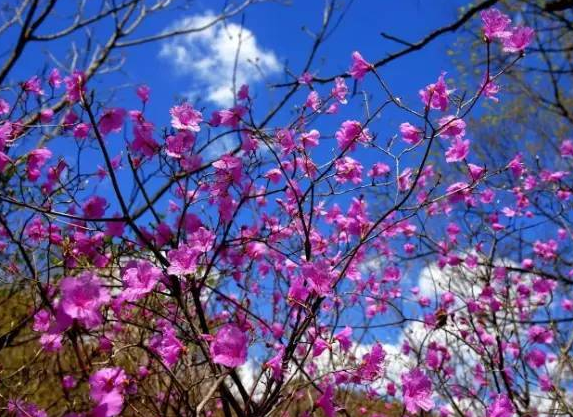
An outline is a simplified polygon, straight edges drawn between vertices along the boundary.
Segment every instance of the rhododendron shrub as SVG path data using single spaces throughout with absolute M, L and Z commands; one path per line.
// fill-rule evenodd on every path
M 259 104 L 246 85 L 240 88 L 233 108 L 205 109 L 185 101 L 163 110 L 164 120 L 152 120 L 147 111 L 153 104 L 153 91 L 141 85 L 133 93 L 141 103 L 133 108 L 97 103 L 98 94 L 82 72 L 29 77 L 1 117 L 2 156 L 0 231 L 5 280 L 24 295 L 28 343 L 34 343 L 37 360 L 60 380 L 52 403 L 35 403 L 35 388 L 45 382 L 19 368 L 2 382 L 1 399 L 9 415 L 215 415 L 236 416 L 347 414 L 348 393 L 365 398 L 360 414 L 382 416 L 384 407 L 398 407 L 404 415 L 469 415 L 502 416 L 571 413 L 570 353 L 573 313 L 570 260 L 571 139 L 562 139 L 560 166 L 545 166 L 520 153 L 496 167 L 472 152 L 473 137 L 464 120 L 485 99 L 503 105 L 502 82 L 506 72 L 520 61 L 535 32 L 530 28 L 512 25 L 510 17 L 493 8 L 482 13 L 484 69 L 476 78 L 474 90 L 461 93 L 446 72 L 428 75 L 428 85 L 412 87 L 418 100 L 408 103 L 392 94 L 376 64 L 354 51 L 347 72 L 326 81 L 305 72 L 294 80 L 287 116 L 279 120 L 277 111 L 259 120 Z M 45 111 L 48 89 L 66 100 L 66 105 L 32 125 L 23 123 L 24 114 Z M 350 105 L 358 99 L 347 86 L 351 80 L 373 88 L 368 114 L 362 115 Z M 376 117 L 392 107 L 402 117 L 390 141 L 380 133 L 382 121 Z M 506 65 L 494 69 L 489 61 L 492 54 L 506 54 Z M 56 129 L 54 142 L 37 141 L 50 129 Z M 19 337 L 3 338 L 7 349 L 14 349 Z M 234 145 L 225 150 L 217 145 L 224 140 Z M 510 176 L 518 185 L 505 187 Z

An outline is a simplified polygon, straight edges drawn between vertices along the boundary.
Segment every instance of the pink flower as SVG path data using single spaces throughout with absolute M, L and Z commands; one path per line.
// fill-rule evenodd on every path
M 35 181 L 39 178 L 41 174 L 40 169 L 44 166 L 48 159 L 52 157 L 52 152 L 46 148 L 40 148 L 31 151 L 28 155 L 27 161 L 27 165 L 28 179 L 31 181 Z
M 240 100 L 248 100 L 249 98 L 249 86 L 245 84 L 242 84 L 237 94 L 237 98 Z
M 36 217 L 30 221 L 27 226 L 25 232 L 26 236 L 33 242 L 38 242 L 44 238 L 47 234 L 47 230 L 42 223 L 42 220 L 38 217 Z
M 128 378 L 123 369 L 119 367 L 101 368 L 89 377 L 90 391 L 90 397 L 98 404 L 93 411 L 94 417 L 112 417 L 120 414 L 123 407 L 125 388 L 128 383 Z
M 289 129 L 278 129 L 276 132 L 276 138 L 281 148 L 283 155 L 291 154 L 296 148 L 296 144 L 294 138 L 294 131 Z
M 412 178 L 411 178 L 413 173 L 412 169 L 408 167 L 407 169 L 406 167 L 398 177 L 398 187 L 399 191 L 404 192 L 408 190 L 412 185 Z
M 76 70 L 69 76 L 65 77 L 64 81 L 66 85 L 66 96 L 68 101 L 72 103 L 79 101 L 81 97 L 85 92 L 85 74 L 81 71 Z
M 219 364 L 232 368 L 238 367 L 246 362 L 248 345 L 248 336 L 240 328 L 233 324 L 227 324 L 220 328 L 210 346 L 210 352 L 213 362 Z
M 455 138 L 452 142 L 451 147 L 447 150 L 445 154 L 446 158 L 446 162 L 450 163 L 455 162 L 463 161 L 468 156 L 469 152 L 470 140 L 464 140 L 460 138 Z
M 70 127 L 78 121 L 79 117 L 71 110 L 64 115 L 63 125 L 66 129 Z
M 212 126 L 210 127 L 216 127 L 220 126 L 221 122 L 221 118 L 220 111 L 213 111 L 211 115 L 211 118 L 208 123 Z
M 381 162 L 375 163 L 372 168 L 371 168 L 367 175 L 370 177 L 380 177 L 389 174 L 390 170 L 390 168 L 387 164 Z
M 563 141 L 560 147 L 560 152 L 562 157 L 565 158 L 573 158 L 573 140 L 568 139 Z
M 399 268 L 395 266 L 391 265 L 384 269 L 383 276 L 383 282 L 387 283 L 388 282 L 399 282 L 401 278 L 401 272 Z
M 319 130 L 313 129 L 308 132 L 302 133 L 300 137 L 300 139 L 302 143 L 305 148 L 318 146 L 319 142 L 320 134 Z
M 348 93 L 348 88 L 343 77 L 336 77 L 335 80 L 335 86 L 332 88 L 331 93 L 332 95 L 338 102 L 342 104 L 346 104 L 347 102 L 346 96 Z
M 46 332 L 49 330 L 50 322 L 50 313 L 46 310 L 39 310 L 34 316 L 34 321 L 32 329 L 37 332 Z
M 322 104 L 321 101 L 319 94 L 315 91 L 311 91 L 307 97 L 305 104 L 305 107 L 309 107 L 312 111 L 317 112 L 319 111 Z
M 495 8 L 491 8 L 480 13 L 483 24 L 484 35 L 489 42 L 495 38 L 504 39 L 510 36 L 511 32 L 505 29 L 512 23 L 510 18 Z
M 348 326 L 345 327 L 345 328 L 338 333 L 334 335 L 334 339 L 339 342 L 340 346 L 343 351 L 347 351 L 351 348 L 352 343 L 350 338 L 352 334 L 352 330 L 353 329 Z
M 439 119 L 440 130 L 439 135 L 442 137 L 446 137 L 460 138 L 465 136 L 466 130 L 465 132 L 466 125 L 465 121 L 456 117 L 457 116 L 449 115 L 443 117 Z
M 3 152 L 0 152 L 0 173 L 2 173 L 7 165 L 12 162 L 10 158 Z
M 515 155 L 515 156 L 508 164 L 507 166 L 515 177 L 519 177 L 526 171 L 524 162 L 523 164 L 523 159 L 522 155 L 519 153 Z
M 484 79 L 482 83 L 483 93 L 485 97 L 495 102 L 499 102 L 499 100 L 496 96 L 499 92 L 501 88 L 500 87 L 500 86 L 490 79 L 488 82 L 484 77 Z
M 313 80 L 313 76 L 311 73 L 307 72 L 306 72 L 299 76 L 298 81 L 300 84 L 307 85 L 311 84 L 312 80 Z
M 395 383 L 391 382 L 389 382 L 386 386 L 386 390 L 388 395 L 391 396 L 395 396 L 396 392 L 396 387 Z
M 488 408 L 486 413 L 486 417 L 512 417 L 515 411 L 512 403 L 508 397 L 504 394 L 499 394 L 495 400 Z
M 168 268 L 167 273 L 175 275 L 184 275 L 193 274 L 197 269 L 199 256 L 201 255 L 201 251 L 189 245 L 181 244 L 179 248 L 170 250 L 168 254 L 168 258 L 171 264 Z
M 99 277 L 92 272 L 87 271 L 76 277 L 67 277 L 61 280 L 60 284 L 61 298 L 59 306 L 59 311 L 68 317 L 63 317 L 65 323 L 66 318 L 78 320 L 76 321 L 87 329 L 93 328 L 102 323 L 103 319 L 100 309 L 111 300 L 108 290 L 103 287 L 103 284 Z
M 36 95 L 41 95 L 45 94 L 41 87 L 41 81 L 38 76 L 34 76 L 22 84 L 22 87 L 24 91 L 35 94 Z
M 548 392 L 553 391 L 555 387 L 552 380 L 551 379 L 548 375 L 540 375 L 538 379 L 539 379 L 539 383 L 540 387 L 543 392 Z
M 279 345 L 278 348 L 276 346 L 275 349 L 277 352 L 275 356 L 268 360 L 264 365 L 265 368 L 271 369 L 273 379 L 278 381 L 282 380 L 284 372 L 282 367 L 283 359 L 285 348 L 283 345 Z
M 432 384 L 430 379 L 422 370 L 415 368 L 401 375 L 404 403 L 408 412 L 413 413 L 417 413 L 421 409 L 425 411 L 429 411 L 434 407 L 434 403 L 431 398 L 432 394 Z
M 85 123 L 79 123 L 74 127 L 73 132 L 73 136 L 78 139 L 83 139 L 87 138 L 90 129 L 90 125 Z
M 6 145 L 6 143 L 10 140 L 13 130 L 12 124 L 8 121 L 6 121 L 1 125 L 0 126 L 0 149 L 4 149 Z
M 533 326 L 534 330 L 530 330 L 528 337 L 530 341 L 540 343 L 545 343 L 549 344 L 553 342 L 553 331 L 545 329 L 541 326 Z M 548 295 L 555 290 L 557 283 L 554 281 L 549 280 L 538 277 L 535 277 L 533 283 L 532 288 L 535 293 L 540 296 Z
M 276 184 L 279 183 L 282 177 L 282 173 L 280 169 L 276 168 L 269 170 L 264 176 L 264 177 L 269 179 L 272 183 Z
M 9 415 L 17 417 L 48 417 L 48 414 L 43 410 L 39 408 L 33 403 L 27 403 L 21 400 L 8 400 L 7 410 Z
M 280 339 L 284 334 L 284 328 L 282 324 L 277 322 L 276 322 L 272 324 L 271 328 L 272 333 L 275 338 Z
M 199 168 L 200 168 L 202 163 L 202 159 L 200 155 L 192 155 L 188 156 L 185 156 L 179 160 L 182 169 L 187 172 L 191 172 L 195 171 Z
M 546 360 L 546 356 L 545 352 L 539 349 L 535 348 L 533 349 L 532 349 L 525 355 L 525 359 L 529 366 L 533 368 L 539 368 L 545 365 Z
M 65 390 L 70 390 L 74 388 L 77 384 L 77 380 L 71 375 L 65 375 L 62 379 L 62 385 Z
M 229 127 L 234 129 L 238 128 L 241 121 L 242 121 L 243 116 L 247 113 L 248 109 L 244 106 L 238 105 L 230 109 L 218 111 L 218 120 L 220 125 Z
M 47 352 L 56 352 L 62 350 L 62 335 L 57 333 L 43 333 L 40 338 L 40 343 L 43 349 Z
M 532 343 L 550 344 L 553 343 L 554 335 L 552 330 L 539 325 L 533 325 L 528 331 L 528 340 Z
M 172 367 L 178 360 L 183 350 L 183 345 L 176 336 L 176 332 L 168 320 L 160 320 L 158 324 L 160 331 L 161 332 L 150 339 L 149 346 L 151 350 L 161 357 L 161 359 L 168 367 Z
M 122 108 L 111 108 L 106 110 L 98 122 L 98 126 L 99 130 L 102 135 L 106 135 L 112 132 L 116 133 L 120 131 L 123 126 L 125 115 L 126 117 L 126 110 Z
M 253 134 L 247 131 L 243 131 L 241 137 L 242 135 L 242 139 L 241 148 L 244 152 L 253 152 L 257 150 L 259 146 L 259 142 L 255 134 Z
M 360 122 L 353 120 L 348 120 L 343 122 L 340 129 L 335 134 L 336 139 L 341 150 L 354 150 L 356 147 L 356 142 L 369 143 L 372 139 L 372 138 L 367 128 L 363 128 Z
M 151 292 L 163 274 L 161 270 L 148 261 L 141 260 L 130 263 L 124 272 L 122 278 L 124 286 L 124 289 L 121 294 L 121 299 L 128 301 L 135 301 L 141 299 Z
M 473 181 L 477 181 L 482 178 L 486 171 L 484 167 L 479 166 L 470 163 L 468 166 L 469 172 L 471 177 Z
M 218 210 L 221 222 L 227 223 L 231 221 L 233 217 L 235 211 L 238 206 L 238 204 L 232 197 L 228 195 L 223 195 L 225 196 L 219 198 L 218 203 Z
M 8 114 L 10 110 L 10 106 L 8 102 L 5 100 L 0 98 L 0 115 Z
M 384 370 L 384 362 L 386 355 L 386 353 L 381 344 L 377 343 L 372 347 L 369 353 L 367 353 L 363 356 L 361 365 L 357 371 L 358 376 L 364 381 L 373 381 L 381 377 Z
M 326 110 L 325 113 L 328 114 L 334 114 L 338 113 L 339 108 L 339 104 L 336 102 L 331 104 L 330 105 Z
M 206 253 L 211 250 L 216 239 L 215 235 L 212 231 L 205 228 L 201 226 L 196 230 L 188 235 L 188 243 L 196 249 L 202 253 Z
M 155 231 L 154 237 L 155 243 L 157 247 L 161 247 L 170 242 L 173 237 L 173 233 L 169 225 L 163 222 L 157 225 Z
M 532 28 L 526 27 L 517 27 L 513 28 L 510 36 L 503 41 L 504 51 L 512 53 L 519 52 L 523 52 L 528 45 L 532 42 L 535 32 Z
M 353 78 L 359 81 L 363 79 L 367 72 L 373 69 L 372 65 L 364 59 L 358 51 L 352 52 L 352 64 L 349 73 Z
M 291 281 L 288 294 L 288 300 L 293 301 L 300 303 L 304 303 L 310 293 L 308 288 L 304 285 L 304 281 L 301 277 L 297 277 Z
M 313 340 L 312 345 L 312 353 L 313 357 L 319 357 L 325 350 L 330 349 L 331 349 L 331 345 L 326 341 L 323 339 L 319 337 L 318 337 Z
M 136 92 L 136 94 L 140 100 L 144 103 L 148 102 L 151 90 L 150 87 L 144 84 L 137 87 Z
M 360 163 L 352 158 L 348 157 L 343 157 L 335 161 L 335 167 L 336 171 L 335 180 L 339 183 L 343 184 L 349 181 L 355 184 L 359 184 L 362 180 L 361 176 L 363 167 Z
M 47 178 L 48 180 L 46 184 L 46 185 L 50 184 L 50 185 L 58 181 L 60 178 L 65 169 L 69 168 L 67 164 L 64 159 L 60 159 L 57 164 L 48 168 Z
M 429 84 L 424 90 L 420 90 L 419 93 L 421 99 L 425 106 L 431 109 L 438 109 L 442 111 L 446 110 L 448 106 L 449 94 L 455 90 L 449 90 L 445 82 L 445 78 L 446 72 L 442 72 L 438 79 L 436 83 Z
M 167 154 L 168 155 L 175 158 L 180 158 L 187 152 L 191 149 L 194 144 L 195 140 L 195 136 L 192 132 L 187 130 L 177 132 L 175 135 L 171 135 L 166 138 Z
M 400 131 L 402 135 L 403 140 L 410 145 L 414 145 L 418 143 L 422 140 L 423 136 L 423 131 L 407 122 L 400 125 Z
M 196 110 L 195 110 L 191 104 L 187 103 L 183 103 L 182 105 L 172 107 L 170 110 L 171 117 L 171 124 L 174 128 L 184 130 L 189 130 L 195 132 L 200 131 L 199 123 L 203 121 L 202 113 Z
M 459 202 L 466 200 L 467 197 L 471 195 L 471 191 L 468 187 L 468 184 L 465 182 L 456 182 L 448 187 L 446 191 L 448 197 L 448 201 L 453 204 Z
M 224 155 L 218 160 L 212 163 L 212 165 L 215 169 L 215 182 L 211 188 L 213 196 L 226 195 L 229 187 L 234 184 L 240 184 L 243 176 L 242 170 L 243 166 L 241 158 L 235 157 L 229 154 Z
M 316 294 L 320 296 L 325 296 L 331 293 L 335 275 L 326 261 L 317 261 L 316 263 L 308 262 L 303 265 L 301 269 L 303 275 L 307 281 L 311 290 Z
M 133 128 L 134 139 L 130 146 L 131 149 L 135 152 L 141 153 L 148 158 L 152 157 L 159 148 L 159 145 L 153 137 L 154 124 L 143 119 L 143 116 L 138 116 L 135 121 Z
M 117 220 L 113 221 L 107 221 L 106 224 L 105 235 L 111 237 L 119 237 L 123 236 L 125 227 L 125 222 Z M 119 215 L 113 216 L 119 218 Z
M 545 242 L 538 240 L 534 242 L 533 247 L 534 253 L 538 256 L 545 260 L 554 260 L 557 256 L 558 244 L 556 240 L 550 239 L 549 241 Z
M 533 269 L 534 265 L 534 261 L 532 259 L 528 258 L 525 258 L 521 263 L 523 269 L 529 270 Z
M 40 112 L 40 122 L 45 124 L 51 122 L 53 118 L 54 112 L 52 109 L 45 109 L 41 111 Z
M 107 201 L 102 197 L 96 195 L 91 197 L 82 205 L 82 209 L 85 217 L 88 219 L 96 219 L 101 218 L 104 216 L 107 204 Z
M 324 389 L 322 395 L 317 399 L 316 403 L 323 411 L 326 417 L 335 417 L 336 408 L 334 402 L 334 390 L 332 385 L 328 384 Z
M 59 88 L 63 81 L 60 74 L 59 70 L 57 68 L 53 68 L 50 73 L 48 79 L 48 84 L 53 88 Z

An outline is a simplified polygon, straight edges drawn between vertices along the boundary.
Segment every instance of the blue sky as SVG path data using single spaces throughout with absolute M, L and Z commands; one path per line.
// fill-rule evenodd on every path
M 211 92 L 231 84 L 231 72 L 228 67 L 229 54 L 234 62 L 234 43 L 230 48 L 226 36 L 244 20 L 244 34 L 250 35 L 243 42 L 240 57 L 246 80 L 250 85 L 255 100 L 255 113 L 262 114 L 281 97 L 283 90 L 268 91 L 267 83 L 289 80 L 284 71 L 285 64 L 292 73 L 300 74 L 313 41 L 302 27 L 314 32 L 320 28 L 324 1 L 294 0 L 289 7 L 273 2 L 256 4 L 229 21 L 226 27 L 219 26 L 198 37 L 171 39 L 120 50 L 117 56 L 126 59 L 121 70 L 101 76 L 88 84 L 104 106 L 122 106 L 128 109 L 139 108 L 140 104 L 134 93 L 134 86 L 143 83 L 152 87 L 151 100 L 146 110 L 146 117 L 159 128 L 170 125 L 168 109 L 179 99 L 188 98 L 204 109 L 205 117 L 229 104 Z M 318 52 L 311 71 L 320 77 L 343 73 L 349 68 L 351 51 L 358 50 L 369 60 L 375 61 L 404 47 L 379 36 L 382 31 L 415 43 L 430 31 L 456 20 L 458 7 L 468 3 L 463 0 L 356 0 L 351 4 L 337 29 Z M 421 108 L 417 90 L 435 81 L 442 70 L 448 71 L 450 77 L 457 77 L 446 52 L 458 35 L 450 34 L 440 38 L 422 50 L 395 61 L 379 71 L 394 93 L 416 108 Z M 16 82 L 53 67 L 49 54 L 64 63 L 71 44 L 85 42 L 85 34 L 80 31 L 57 42 L 30 44 L 12 77 Z M 221 9 L 223 0 L 197 0 L 189 10 L 176 10 L 157 15 L 147 21 L 134 33 L 137 37 L 159 32 L 178 25 L 183 21 L 196 23 Z M 404 113 L 390 110 L 372 125 L 372 130 L 386 138 L 396 134 L 400 123 L 409 121 Z M 362 119 L 362 100 L 357 98 L 351 106 L 320 126 L 331 135 L 344 119 L 350 118 Z M 293 105 L 303 103 L 308 90 L 303 89 L 269 127 L 279 127 L 291 119 L 289 112 Z M 383 96 L 371 76 L 358 87 L 373 93 L 378 104 Z M 44 34 L 62 29 L 66 23 L 58 19 L 49 20 L 39 33 Z M 76 148 L 54 142 L 51 147 L 72 158 Z M 247 62 L 258 58 L 264 62 L 264 76 L 259 76 Z M 94 28 L 94 36 L 103 42 L 108 22 Z M 119 152 L 124 143 L 114 139 L 110 144 L 112 154 Z M 326 95 L 331 85 L 316 87 Z M 127 128 L 125 138 L 131 141 L 131 130 Z M 63 9 L 56 12 L 64 15 L 71 10 Z M 202 70 L 199 62 L 207 63 L 208 67 Z M 111 101 L 106 100 L 111 90 L 114 95 Z M 79 70 L 85 64 L 77 62 Z M 365 166 L 370 162 L 366 155 Z
M 170 119 L 167 109 L 184 96 L 204 108 L 207 116 L 213 111 L 230 103 L 212 98 L 218 96 L 209 92 L 231 84 L 231 71 L 223 64 L 229 64 L 229 55 L 234 55 L 236 41 L 228 42 L 226 36 L 244 20 L 244 32 L 251 36 L 242 45 L 239 69 L 243 68 L 244 78 L 250 85 L 252 94 L 258 99 L 255 106 L 261 113 L 280 98 L 283 90 L 268 91 L 266 84 L 288 80 L 284 70 L 285 64 L 293 74 L 300 74 L 313 41 L 303 28 L 312 32 L 319 30 L 324 2 L 319 0 L 293 0 L 289 7 L 273 2 L 255 4 L 229 21 L 227 27 L 217 26 L 203 36 L 160 41 L 129 48 L 120 49 L 114 57 L 126 60 L 121 70 L 100 77 L 89 85 L 101 99 L 114 91 L 113 104 L 135 109 L 139 105 L 132 87 L 143 82 L 152 88 L 151 101 L 147 109 L 147 116 L 158 126 L 168 125 Z M 354 0 L 337 29 L 318 52 L 311 71 L 319 76 L 329 76 L 344 72 L 349 68 L 351 51 L 358 50 L 369 60 L 375 61 L 404 47 L 379 35 L 382 31 L 414 43 L 431 31 L 455 20 L 460 6 L 468 4 L 467 0 Z M 421 51 L 410 54 L 382 68 L 381 73 L 394 93 L 419 108 L 418 90 L 436 79 L 442 70 L 448 71 L 450 77 L 456 78 L 455 70 L 446 52 L 456 38 L 457 34 L 448 34 L 436 40 Z M 64 63 L 68 63 L 67 53 L 73 43 L 85 44 L 85 33 L 80 31 L 57 42 L 30 44 L 12 76 L 12 81 L 20 81 L 54 66 L 51 56 Z M 152 17 L 143 24 L 134 35 L 138 37 L 179 26 L 184 22 L 193 23 L 208 20 L 209 14 L 217 13 L 225 2 L 218 0 L 196 0 L 188 10 L 172 10 Z M 57 18 L 48 21 L 39 32 L 45 34 L 65 28 L 65 20 Z M 384 126 L 392 126 L 392 130 L 384 134 L 392 135 L 404 118 L 390 111 Z M 102 41 L 109 28 L 108 22 L 94 27 L 94 37 Z M 260 75 L 248 62 L 258 58 L 263 60 L 264 76 Z M 359 88 L 371 91 L 380 91 L 370 76 Z M 198 70 L 199 61 L 212 65 L 206 70 Z M 56 12 L 64 16 L 72 10 L 66 7 Z M 297 96 L 291 104 L 299 104 L 305 98 Z M 15 40 L 15 32 L 4 35 Z M 77 62 L 77 68 L 82 69 L 82 62 Z M 331 86 L 324 86 L 322 91 L 328 91 Z
M 321 76 L 327 76 L 346 71 L 349 65 L 351 51 L 358 50 L 372 62 L 403 47 L 381 37 L 380 31 L 386 32 L 412 42 L 416 41 L 432 30 L 456 19 L 458 7 L 467 4 L 467 0 L 354 0 L 337 30 L 320 49 L 312 71 Z M 283 63 L 294 73 L 299 72 L 313 42 L 303 27 L 315 32 L 320 26 L 324 2 L 319 0 L 293 0 L 289 7 L 273 2 L 257 4 L 248 8 L 244 15 L 235 16 L 229 23 L 240 24 L 243 17 L 245 30 L 250 31 L 259 52 L 274 56 L 278 63 L 274 71 L 267 71 L 268 77 L 265 81 L 284 81 Z M 151 110 L 168 108 L 178 96 L 185 94 L 202 95 L 206 81 L 195 71 L 177 62 L 176 57 L 168 52 L 161 54 L 174 41 L 166 40 L 120 50 L 120 54 L 126 61 L 121 71 L 100 78 L 101 83 L 92 86 L 100 90 L 140 83 L 149 84 L 153 90 Z M 383 69 L 382 73 L 398 95 L 414 96 L 419 88 L 434 80 L 441 70 L 448 70 L 454 75 L 446 52 L 456 35 L 446 35 L 423 50 L 399 60 Z M 85 40 L 85 33 L 80 31 L 57 42 L 30 44 L 13 75 L 13 82 L 42 71 L 46 62 L 51 66 L 48 54 L 67 64 L 66 53 L 74 41 L 80 46 Z M 135 34 L 139 36 L 158 32 L 180 24 L 183 19 L 199 19 L 220 10 L 223 0 L 198 0 L 187 10 L 174 10 L 157 15 L 146 21 Z M 56 18 L 46 22 L 39 33 L 44 34 L 64 28 L 65 20 Z M 95 37 L 101 39 L 109 27 L 105 24 L 94 27 Z M 133 94 L 120 94 L 126 106 L 134 105 Z M 254 82 L 251 89 L 260 95 L 264 90 L 264 82 Z M 64 15 L 72 10 L 69 5 L 56 12 Z M 206 56 L 222 44 L 208 46 L 212 49 L 204 51 Z M 6 34 L 6 39 L 16 40 L 13 32 Z M 244 50 L 241 59 L 253 58 Z M 6 42 L 3 53 L 10 48 Z M 179 44 L 190 46 L 180 39 Z M 81 68 L 83 63 L 78 62 L 76 67 Z
M 411 41 L 417 41 L 431 30 L 455 20 L 458 6 L 467 2 L 447 0 L 411 0 L 393 1 L 357 0 L 349 9 L 346 16 L 335 33 L 331 36 L 318 53 L 313 70 L 320 76 L 326 76 L 347 71 L 352 51 L 359 50 L 364 56 L 374 61 L 403 47 L 382 38 L 379 32 L 384 31 Z M 244 27 L 252 33 L 259 49 L 264 55 L 273 54 L 281 65 L 287 63 L 290 70 L 296 73 L 300 72 L 313 40 L 300 28 L 305 27 L 315 32 L 320 26 L 323 2 L 317 0 L 311 1 L 295 0 L 291 6 L 283 6 L 273 3 L 255 5 L 245 13 Z M 190 92 L 196 96 L 201 94 L 193 87 L 206 85 L 199 74 L 178 63 L 174 55 L 168 51 L 160 56 L 160 51 L 172 42 L 166 41 L 137 47 L 126 52 L 128 59 L 125 70 L 133 82 L 144 82 L 152 87 L 154 107 L 167 108 L 175 96 Z M 413 54 L 384 68 L 382 73 L 397 94 L 406 97 L 415 96 L 419 88 L 435 80 L 441 70 L 453 70 L 445 52 L 453 40 L 454 36 L 445 36 L 424 50 Z M 213 1 L 201 1 L 186 17 L 204 16 L 210 11 L 218 10 Z M 156 29 L 173 26 L 182 16 L 172 21 L 172 15 L 167 14 L 153 22 Z M 274 72 L 268 72 L 268 81 L 284 80 L 285 74 L 278 66 Z M 265 90 L 264 81 L 259 81 L 250 87 L 260 97 Z M 231 20 L 240 24 L 241 15 Z M 251 58 L 242 54 L 242 59 Z M 280 97 L 280 91 L 273 94 Z
M 224 88 L 228 91 L 231 84 L 231 71 L 228 65 L 233 63 L 236 41 L 228 38 L 229 33 L 236 34 L 242 19 L 247 40 L 243 42 L 239 57 L 239 69 L 243 67 L 252 95 L 256 97 L 255 114 L 261 115 L 283 95 L 284 89 L 268 90 L 267 84 L 293 80 L 284 71 L 285 64 L 291 74 L 301 74 L 313 41 L 306 31 L 315 32 L 320 28 L 324 2 L 295 0 L 291 6 L 283 6 L 272 2 L 255 5 L 244 14 L 231 19 L 226 28 L 219 26 L 205 33 L 141 46 L 126 51 L 128 58 L 125 71 L 133 83 L 146 82 L 152 89 L 152 100 L 148 109 L 154 121 L 168 123 L 168 115 L 166 111 L 179 96 L 187 97 L 204 109 L 207 116 L 214 109 L 231 105 L 229 101 L 216 99 L 221 94 L 212 94 L 210 90 Z M 343 73 L 349 68 L 351 52 L 358 50 L 369 60 L 375 61 L 404 47 L 379 35 L 381 30 L 414 43 L 437 28 L 456 20 L 458 7 L 468 2 L 457 0 L 417 0 L 391 1 L 356 0 L 349 8 L 337 29 L 320 48 L 311 71 L 320 77 Z M 446 52 L 452 44 L 456 35 L 451 34 L 440 38 L 423 50 L 399 59 L 381 69 L 381 74 L 394 93 L 416 108 L 421 106 L 418 96 L 419 89 L 436 80 L 441 71 L 446 70 L 453 79 L 456 75 Z M 184 20 L 193 26 L 208 19 L 208 15 L 219 9 L 214 1 L 202 1 L 189 14 L 166 15 L 152 23 L 156 27 L 147 27 L 147 31 L 178 26 Z M 403 113 L 390 109 L 372 128 L 385 137 L 396 135 L 399 124 L 408 120 Z M 356 99 L 352 111 L 342 112 L 340 117 L 329 119 L 321 127 L 332 133 L 345 118 L 362 118 L 362 99 Z M 380 89 L 371 76 L 358 87 L 372 93 L 380 100 L 382 96 Z M 264 76 L 259 75 L 247 61 L 262 60 Z M 291 120 L 286 110 L 271 125 L 277 127 Z M 303 103 L 309 90 L 304 89 L 291 101 L 291 105 Z M 331 86 L 316 86 L 322 94 L 327 94 Z M 202 71 L 200 62 L 206 61 L 209 66 L 208 71 Z

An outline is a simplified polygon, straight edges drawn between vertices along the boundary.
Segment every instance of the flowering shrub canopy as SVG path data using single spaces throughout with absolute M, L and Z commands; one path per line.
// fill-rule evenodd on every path
M 348 413 L 343 398 L 348 393 L 365 398 L 362 414 L 382 417 L 376 402 L 399 406 L 404 414 L 511 416 L 571 412 L 571 380 L 563 377 L 571 332 L 561 328 L 573 318 L 570 261 L 571 162 L 573 139 L 562 139 L 558 166 L 545 166 L 520 153 L 496 167 L 475 152 L 468 117 L 480 101 L 502 106 L 505 74 L 521 61 L 536 35 L 532 28 L 512 24 L 511 18 L 495 8 L 481 12 L 485 65 L 471 92 L 463 92 L 445 72 L 431 76 L 429 85 L 416 87 L 418 102 L 406 103 L 392 93 L 379 71 L 380 64 L 353 51 L 348 72 L 323 80 L 306 71 L 295 77 L 288 97 L 296 100 L 287 122 L 279 123 L 272 116 L 260 120 L 257 98 L 246 84 L 237 89 L 234 106 L 211 111 L 183 100 L 164 110 L 165 121 L 150 119 L 148 108 L 154 104 L 153 91 L 143 84 L 134 90 L 141 107 L 97 106 L 97 92 L 84 71 L 62 74 L 56 69 L 21 82 L 17 98 L 0 100 L 1 242 L 5 275 L 25 291 L 30 320 L 24 323 L 32 333 L 38 357 L 58 364 L 63 396 L 53 404 L 34 404 L 30 394 L 8 385 L 0 398 L 10 416 L 46 416 L 52 406 L 56 415 L 85 416 L 148 415 L 286 415 L 299 406 L 301 415 Z M 360 99 L 349 86 L 372 82 L 384 97 L 373 96 L 365 117 L 353 111 L 352 102 Z M 380 136 L 378 116 L 391 106 L 402 116 L 391 139 Z M 39 140 L 51 128 L 67 149 Z M 235 146 L 218 153 L 212 147 L 226 138 L 236 138 Z M 505 66 L 492 68 L 491 55 L 503 55 Z M 56 95 L 65 101 L 62 107 L 50 108 Z

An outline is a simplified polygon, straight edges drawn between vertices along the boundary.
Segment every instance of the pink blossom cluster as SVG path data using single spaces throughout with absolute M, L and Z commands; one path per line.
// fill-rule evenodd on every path
M 349 71 L 324 81 L 308 71 L 295 78 L 289 118 L 259 122 L 256 95 L 245 85 L 238 89 L 233 107 L 214 110 L 207 121 L 199 104 L 181 100 L 163 112 L 169 126 L 150 121 L 151 90 L 143 84 L 136 87 L 137 108 L 108 106 L 98 109 L 85 99 L 92 86 L 79 70 L 63 78 L 58 71 L 20 83 L 21 100 L 43 100 L 49 91 L 60 88 L 67 107 L 40 115 L 43 125 L 56 123 L 68 146 L 77 145 L 79 164 L 54 147 L 12 148 L 11 144 L 37 132 L 23 133 L 8 109 L 25 107 L 0 100 L 0 169 L 6 176 L 2 203 L 11 206 L 0 214 L 0 241 L 6 274 L 19 279 L 29 295 L 30 325 L 38 357 L 56 363 L 63 397 L 57 415 L 109 417 L 133 413 L 144 415 L 273 415 L 300 406 L 305 417 L 319 413 L 331 417 L 346 411 L 343 397 L 363 398 L 358 413 L 380 417 L 380 406 L 398 407 L 403 415 L 512 417 L 531 413 L 537 397 L 545 396 L 565 408 L 572 383 L 554 372 L 566 362 L 564 335 L 573 312 L 570 224 L 572 139 L 562 138 L 552 165 L 521 152 L 485 160 L 475 150 L 480 142 L 467 115 L 483 97 L 502 102 L 497 75 L 478 74 L 475 92 L 464 96 L 442 72 L 435 81 L 418 90 L 414 106 L 391 94 L 374 63 L 353 52 Z M 534 36 L 530 28 L 512 27 L 510 19 L 494 8 L 481 13 L 486 42 L 501 41 L 506 52 L 523 52 Z M 370 116 L 353 113 L 346 77 L 362 82 L 379 81 Z M 10 390 L 5 409 L 9 415 L 46 417 L 49 411 Z M 388 105 L 400 112 L 398 134 L 384 134 L 377 117 Z M 220 151 L 214 145 L 222 138 L 232 144 Z

